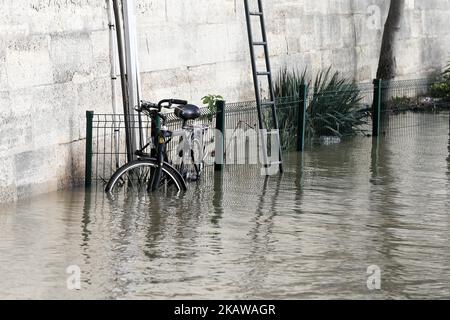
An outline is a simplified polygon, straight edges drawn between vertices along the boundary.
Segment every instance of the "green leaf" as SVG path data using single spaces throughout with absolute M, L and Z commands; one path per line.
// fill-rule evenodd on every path
M 306 78 L 306 69 L 302 74 L 295 70 L 288 70 L 285 66 L 279 74 L 276 80 L 274 88 L 279 105 L 278 116 L 282 131 L 295 133 L 286 139 L 295 139 L 295 134 L 297 130 L 297 121 L 291 119 L 296 119 L 299 100 L 299 89 L 301 84 L 310 83 L 314 84 L 310 88 L 312 96 L 309 102 L 307 112 L 307 126 L 306 131 L 309 136 L 328 134 L 335 131 L 341 134 L 352 134 L 358 131 L 358 126 L 366 123 L 362 120 L 364 115 L 355 112 L 363 98 L 356 84 L 350 79 L 343 77 L 337 72 L 333 72 L 331 67 L 317 73 L 313 82 Z M 286 142 L 285 145 L 290 145 L 292 142 Z

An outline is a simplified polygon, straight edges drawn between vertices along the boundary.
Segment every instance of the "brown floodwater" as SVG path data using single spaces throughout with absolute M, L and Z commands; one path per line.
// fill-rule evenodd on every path
M 229 166 L 222 175 L 210 173 L 199 183 L 190 184 L 187 194 L 168 198 L 160 195 L 130 195 L 111 200 L 99 188 L 72 190 L 44 195 L 0 207 L 0 298 L 101 299 L 323 299 L 450 298 L 450 175 L 448 115 L 436 116 L 424 126 L 391 130 L 377 141 L 366 137 L 347 139 L 336 145 L 310 147 L 302 154 L 293 152 L 285 155 L 285 171 L 283 175 L 266 178 L 259 175 L 259 168 L 250 166 Z M 81 290 L 68 290 L 66 268 L 73 265 L 80 267 Z M 367 267 L 379 266 L 381 285 L 380 290 L 369 290 Z

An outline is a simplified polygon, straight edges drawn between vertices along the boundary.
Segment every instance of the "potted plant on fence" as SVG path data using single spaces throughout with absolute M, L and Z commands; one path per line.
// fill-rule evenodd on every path
M 218 101 L 222 101 L 224 100 L 223 96 L 219 95 L 214 95 L 210 94 L 208 95 L 203 97 L 201 102 L 205 105 L 208 110 L 208 115 L 207 113 L 206 117 L 210 123 L 213 120 L 214 116 L 217 112 L 216 103 Z

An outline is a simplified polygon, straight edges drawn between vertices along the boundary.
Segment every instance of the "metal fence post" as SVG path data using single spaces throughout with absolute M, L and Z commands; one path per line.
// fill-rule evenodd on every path
M 157 138 L 159 134 L 161 129 L 161 120 L 159 117 L 155 117 L 157 118 L 152 119 L 151 124 L 150 134 L 152 139 L 155 139 Z M 152 148 L 150 152 L 150 153 L 152 157 L 156 157 L 157 151 L 155 148 Z M 153 140 L 155 141 L 157 140 Z
M 300 97 L 298 114 L 297 141 L 297 151 L 301 151 L 300 152 L 304 151 L 305 145 L 306 118 L 306 115 L 308 103 L 308 85 L 304 84 L 300 85 L 300 90 L 299 99 Z
M 94 112 L 92 111 L 86 111 L 86 148 L 85 153 L 86 151 L 85 158 L 85 187 L 87 187 L 91 186 L 92 182 L 92 168 L 93 146 L 93 122 Z
M 216 131 L 214 132 L 220 131 L 222 134 L 215 137 L 215 171 L 223 171 L 224 166 L 225 141 L 225 101 L 221 100 L 217 100 L 215 104 L 216 108 Z
M 372 127 L 373 125 L 372 131 L 372 135 L 376 137 L 378 137 L 380 133 L 381 112 L 382 92 L 382 80 L 380 79 L 376 79 L 373 81 L 374 87 L 374 97 L 372 109 L 372 122 L 373 120 Z

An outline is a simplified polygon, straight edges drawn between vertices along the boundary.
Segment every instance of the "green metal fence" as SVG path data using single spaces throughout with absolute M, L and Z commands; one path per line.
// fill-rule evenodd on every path
M 431 86 L 436 83 L 425 79 L 420 80 L 386 81 L 381 82 L 380 96 L 379 133 L 385 135 L 395 135 L 400 133 L 411 132 L 420 128 L 425 128 L 435 126 L 443 121 L 436 121 L 445 116 L 450 105 L 450 101 L 434 98 L 430 94 Z
M 446 125 L 442 118 L 447 119 L 450 102 L 440 99 L 434 99 L 428 95 L 433 82 L 425 80 L 389 81 L 376 80 L 372 83 L 360 84 L 354 89 L 359 97 L 357 101 L 352 107 L 353 116 L 358 118 L 357 124 L 358 128 L 356 132 L 369 136 L 393 136 L 413 130 L 423 130 L 440 125 Z M 85 180 L 87 186 L 93 182 L 106 181 L 118 167 L 126 163 L 127 157 L 125 139 L 125 115 L 97 114 L 87 111 L 86 175 Z M 304 151 L 316 138 L 310 128 L 316 114 L 312 114 L 311 110 L 320 103 L 332 106 L 339 101 L 339 96 L 349 92 L 315 92 L 308 90 L 307 86 L 302 86 L 299 91 L 300 96 L 279 98 L 277 102 L 281 141 L 283 150 L 291 150 Z M 258 118 L 255 101 L 244 102 L 223 104 L 219 109 L 223 108 L 225 112 L 217 114 L 211 113 L 207 108 L 202 109 L 202 115 L 197 123 L 210 125 L 212 129 L 217 128 L 221 130 L 258 129 Z M 168 129 L 175 130 L 181 128 L 181 121 L 172 114 L 168 114 Z M 145 132 L 144 136 L 150 136 L 150 121 L 143 116 L 142 126 Z M 224 156 L 230 146 L 223 141 L 217 150 Z M 136 115 L 131 124 L 131 129 L 138 129 L 138 120 Z M 263 110 L 267 123 L 270 123 L 270 110 Z M 339 121 L 331 125 L 333 130 L 339 130 Z M 214 140 L 211 129 L 209 139 Z M 170 145 L 168 149 L 174 149 L 176 145 Z M 223 167 L 215 165 L 219 171 Z

